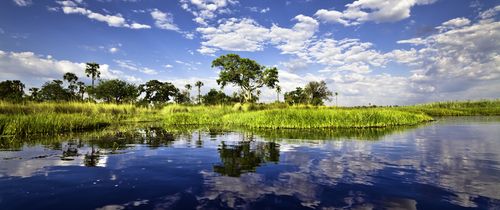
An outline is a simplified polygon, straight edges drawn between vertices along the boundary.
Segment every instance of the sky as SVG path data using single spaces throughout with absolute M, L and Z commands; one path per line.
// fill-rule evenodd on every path
M 232 53 L 255 60 L 260 64 L 279 69 L 280 85 L 285 93 L 310 82 L 324 80 L 331 91 L 338 92 L 338 104 L 344 106 L 376 104 L 381 105 L 402 105 L 435 101 L 500 98 L 500 1 L 494 0 L 241 0 L 1 0 L 0 5 L 0 80 L 22 80 L 28 87 L 38 87 L 48 80 L 61 79 L 64 73 L 73 72 L 85 82 L 91 82 L 84 74 L 85 62 L 96 62 L 101 64 L 102 79 L 121 79 L 137 84 L 153 79 L 171 82 L 181 88 L 198 80 L 203 81 L 202 94 L 219 87 L 216 82 L 219 70 L 211 67 L 211 61 L 219 56 Z M 277 96 L 274 90 L 263 88 L 261 102 L 275 101 Z M 224 87 L 226 93 L 237 91 L 237 87 Z

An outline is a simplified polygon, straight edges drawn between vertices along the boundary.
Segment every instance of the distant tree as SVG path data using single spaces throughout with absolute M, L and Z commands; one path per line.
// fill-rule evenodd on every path
M 102 100 L 108 103 L 114 102 L 115 103 L 131 102 L 135 101 L 139 94 L 138 88 L 134 85 L 118 79 L 114 79 L 112 80 L 107 80 L 101 81 L 98 85 L 91 89 L 90 93 L 97 99 Z
M 335 97 L 335 101 L 337 107 L 338 105 L 338 92 L 336 92 L 334 93 Z
M 187 91 L 181 91 L 177 92 L 174 98 L 174 101 L 179 104 L 189 104 L 191 101 L 189 96 L 189 92 Z
M 212 67 L 218 67 L 220 70 L 219 77 L 216 82 L 223 88 L 229 83 L 240 87 L 245 92 L 245 102 L 251 102 L 252 100 L 253 92 L 265 86 L 273 89 L 278 84 L 278 72 L 277 68 L 267 68 L 259 64 L 255 61 L 247 58 L 242 58 L 238 55 L 234 54 L 230 54 L 221 56 L 213 61 L 212 62 Z
M 190 92 L 192 88 L 191 84 L 186 84 L 185 87 L 187 91 L 187 95 L 189 99 L 190 97 Z
M 41 100 L 40 95 L 40 89 L 35 87 L 33 87 L 29 89 L 30 95 L 30 100 L 36 101 L 40 101 Z
M 284 95 L 285 102 L 291 105 L 303 104 L 307 103 L 307 96 L 304 92 L 304 91 L 301 87 L 297 87 L 296 90 L 288 92 L 287 91 Z
M 227 96 L 224 92 L 219 90 L 219 91 L 215 89 L 211 89 L 207 94 L 203 96 L 203 103 L 208 105 L 227 104 L 231 102 L 231 97 Z
M 76 98 L 77 94 L 76 89 L 77 91 L 78 86 L 77 85 L 78 77 L 73 73 L 72 73 L 69 72 L 64 74 L 63 79 L 68 82 L 68 88 L 70 93 Z
M 139 86 L 140 91 L 145 94 L 145 96 L 143 100 L 147 102 L 148 103 L 162 103 L 170 101 L 171 98 L 176 96 L 178 94 L 179 90 L 172 84 L 168 82 L 161 82 L 157 80 L 151 80 L 146 83 L 142 85 Z
M 204 86 L 204 83 L 200 81 L 197 81 L 195 84 L 195 85 L 198 89 L 198 104 L 201 104 L 201 87 Z
M 5 80 L 7 81 L 0 82 L 0 100 L 17 101 L 21 101 L 23 98 L 25 85 L 20 81 L 18 80 Z
M 59 80 L 54 80 L 50 82 L 46 82 L 42 87 L 39 94 L 40 95 L 40 99 L 46 101 L 66 101 L 70 100 L 71 96 L 71 94 L 67 89 L 63 88 L 63 81 Z
M 277 96 L 277 100 L 278 104 L 280 101 L 280 97 L 279 96 L 281 92 L 282 91 L 280 86 L 278 84 L 275 89 L 276 89 Z
M 86 63 L 86 67 L 85 72 L 88 78 L 89 77 L 90 77 L 92 81 L 92 87 L 95 87 L 94 82 L 96 79 L 100 78 L 100 70 L 99 72 L 100 65 L 94 62 L 90 62 L 92 63 Z
M 324 100 L 330 100 L 330 98 L 333 94 L 332 92 L 328 90 L 326 83 L 327 82 L 321 81 L 319 82 L 313 81 L 307 84 L 304 89 L 304 93 L 307 95 L 308 99 L 308 103 L 312 104 L 313 105 L 322 105 L 324 104 Z
M 84 95 L 87 89 L 87 88 L 84 82 L 80 81 L 76 83 L 76 84 L 78 88 L 78 94 L 80 98 L 80 100 L 83 100 L 84 99 Z

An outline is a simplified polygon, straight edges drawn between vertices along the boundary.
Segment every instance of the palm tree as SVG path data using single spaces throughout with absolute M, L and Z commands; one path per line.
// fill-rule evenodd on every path
M 92 80 L 92 86 L 94 89 L 94 81 L 98 78 L 100 78 L 100 73 L 99 68 L 100 68 L 99 64 L 95 63 L 96 62 L 92 62 L 90 63 L 86 63 L 86 67 L 85 72 L 87 75 L 88 78 L 89 76 Z
M 190 91 L 192 88 L 192 87 L 190 84 L 186 84 L 185 87 L 187 90 L 187 96 L 189 100 L 190 98 Z
M 198 104 L 201 104 L 201 87 L 204 86 L 204 83 L 200 81 L 197 81 L 195 84 L 195 85 L 198 89 Z
M 336 92 L 334 93 L 335 97 L 336 105 L 338 108 L 338 97 L 337 99 L 338 95 L 338 92 Z
M 86 91 L 86 88 L 85 83 L 84 83 L 81 81 L 77 82 L 76 84 L 78 87 L 79 91 L 78 91 L 80 95 L 81 99 L 82 100 L 83 100 L 85 91 Z
M 69 83 L 68 88 L 70 91 L 73 97 L 75 96 L 75 92 L 77 87 L 76 82 L 78 81 L 78 77 L 73 73 L 68 72 L 63 75 L 63 79 Z
M 279 104 L 280 100 L 279 96 L 281 92 L 282 91 L 280 86 L 278 84 L 276 87 L 277 97 L 277 101 Z

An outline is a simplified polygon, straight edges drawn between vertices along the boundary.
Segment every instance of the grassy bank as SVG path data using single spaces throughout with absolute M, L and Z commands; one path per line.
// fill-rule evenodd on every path
M 99 129 L 117 123 L 153 120 L 159 120 L 154 110 L 139 108 L 133 105 L 96 104 L 92 103 L 78 103 L 74 102 L 64 103 L 33 103 L 31 102 L 19 104 L 0 102 L 0 135 L 19 135 L 42 134 L 52 135 L 67 132 L 82 131 Z
M 318 107 L 304 105 L 298 106 L 290 106 L 283 104 L 238 104 L 231 106 L 199 106 L 169 105 L 161 109 L 143 108 L 128 104 L 123 105 L 84 103 L 35 103 L 31 102 L 19 104 L 0 102 L 0 135 L 18 135 L 45 134 L 50 135 L 68 132 L 93 130 L 116 124 L 131 122 L 160 121 L 166 126 L 204 125 L 209 126 L 236 126 L 252 128 L 269 128 L 273 129 L 286 128 L 314 129 L 319 128 L 371 128 L 390 127 L 404 125 L 414 125 L 431 120 L 431 116 L 460 116 L 483 115 L 500 115 L 500 100 L 493 100 L 489 101 L 455 102 L 443 102 L 400 107 L 374 108 L 339 108 L 322 106 Z
M 399 110 L 411 112 L 416 113 L 421 113 L 426 114 L 432 116 L 496 116 L 500 115 L 500 100 L 482 100 L 478 101 L 473 101 L 437 102 L 433 103 L 421 104 L 410 106 L 398 107 Z

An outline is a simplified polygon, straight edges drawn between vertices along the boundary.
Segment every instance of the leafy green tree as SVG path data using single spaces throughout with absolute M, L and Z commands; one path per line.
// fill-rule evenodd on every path
M 68 82 L 68 88 L 70 93 L 75 97 L 76 97 L 77 93 L 76 91 L 78 87 L 76 83 L 77 83 L 78 79 L 78 77 L 73 73 L 68 72 L 64 74 L 63 79 Z
M 204 83 L 200 81 L 197 81 L 195 84 L 195 85 L 198 89 L 198 104 L 201 104 L 201 87 L 204 86 Z
M 281 91 L 282 91 L 280 86 L 278 84 L 275 89 L 276 89 L 277 97 L 277 101 L 279 104 L 280 100 L 280 96 L 279 98 Z
M 0 82 L 0 100 L 17 101 L 21 101 L 23 98 L 25 85 L 20 81 L 18 80 L 5 80 L 7 81 Z
M 231 97 L 227 96 L 224 92 L 219 90 L 219 91 L 215 89 L 211 89 L 207 94 L 202 97 L 203 99 L 203 103 L 209 105 L 223 104 L 227 104 L 231 102 Z
M 84 95 L 87 89 L 87 87 L 84 82 L 80 81 L 76 83 L 76 84 L 78 88 L 78 94 L 80 98 L 80 100 L 83 100 L 84 99 Z
M 189 96 L 189 92 L 186 90 L 182 91 L 179 91 L 175 96 L 175 97 L 174 101 L 179 104 L 189 104 L 191 101 Z
M 216 67 L 220 69 L 219 77 L 216 82 L 224 88 L 229 83 L 240 87 L 245 92 L 245 102 L 252 102 L 253 92 L 265 86 L 273 89 L 278 84 L 278 72 L 277 68 L 267 68 L 259 64 L 255 61 L 247 58 L 242 58 L 238 55 L 234 54 L 227 54 L 229 55 L 224 55 L 212 61 L 212 67 Z
M 157 80 L 151 80 L 146 83 L 142 85 L 139 86 L 141 93 L 145 93 L 145 96 L 143 100 L 147 102 L 148 103 L 164 103 L 170 101 L 171 98 L 176 96 L 179 92 L 178 88 L 175 87 L 172 83 L 166 82 L 161 82 Z
M 92 81 L 92 87 L 95 87 L 94 83 L 96 79 L 100 78 L 100 74 L 101 74 L 99 70 L 100 66 L 100 65 L 94 62 L 90 62 L 92 63 L 86 63 L 86 67 L 85 72 L 88 78 L 89 77 L 90 77 Z
M 138 88 L 134 85 L 118 79 L 114 79 L 112 80 L 107 80 L 101 81 L 98 85 L 91 89 L 90 93 L 97 99 L 102 100 L 108 103 L 115 102 L 113 103 L 133 102 L 135 101 L 139 94 Z
M 54 80 L 50 82 L 46 82 L 42 87 L 39 94 L 40 95 L 40 99 L 46 101 L 66 101 L 70 100 L 71 96 L 71 94 L 67 89 L 63 88 L 63 81 L 59 80 Z
M 315 82 L 317 81 L 311 81 L 306 85 L 304 89 L 304 93 L 308 96 L 308 103 L 312 104 L 313 105 L 323 105 L 325 99 L 326 100 L 330 100 L 330 98 L 333 94 L 332 92 L 328 90 L 327 86 L 325 81 Z
M 304 92 L 304 91 L 301 87 L 297 87 L 296 90 L 288 92 L 287 91 L 284 95 L 285 102 L 291 105 L 303 104 L 307 103 L 307 96 Z
M 40 94 L 40 89 L 35 87 L 33 87 L 29 89 L 30 93 L 30 100 L 37 101 L 41 101 Z

